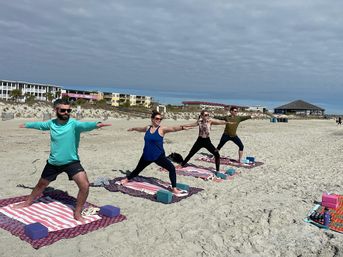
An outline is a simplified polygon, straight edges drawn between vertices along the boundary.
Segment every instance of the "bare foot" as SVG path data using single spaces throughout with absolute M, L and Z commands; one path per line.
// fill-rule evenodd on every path
M 82 217 L 81 213 L 78 213 L 74 212 L 74 219 L 81 222 L 84 222 L 86 220 Z
M 172 193 L 177 194 L 181 193 L 181 189 L 180 191 L 179 189 L 175 187 L 176 188 L 172 188 Z
M 176 188 L 172 188 L 171 190 L 174 195 L 178 197 L 180 197 L 187 196 L 188 194 L 188 192 L 184 190 L 181 190 L 175 187 Z
M 121 185 L 124 185 L 128 183 L 130 181 L 126 178 L 125 178 L 120 181 Z
M 15 209 L 24 208 L 29 206 L 33 203 L 29 202 L 25 201 L 26 202 L 22 202 L 14 205 L 13 208 Z

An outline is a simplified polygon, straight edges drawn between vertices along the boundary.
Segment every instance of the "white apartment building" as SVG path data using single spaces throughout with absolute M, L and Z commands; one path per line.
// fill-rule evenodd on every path
M 22 93 L 22 97 L 18 100 L 21 102 L 25 102 L 26 98 L 29 96 L 34 96 L 36 101 L 37 100 L 42 101 L 47 101 L 47 93 L 51 93 L 52 94 L 54 98 L 56 98 L 60 95 L 61 91 L 61 87 L 60 86 L 45 84 L 32 83 L 28 82 L 20 81 L 0 80 L 0 99 L 7 100 L 11 99 L 11 92 L 15 89 L 20 89 Z
M 18 101 L 25 102 L 28 96 L 34 96 L 35 100 L 44 101 L 48 101 L 47 96 L 48 92 L 52 94 L 54 99 L 56 98 L 67 97 L 71 100 L 75 101 L 78 99 L 82 99 L 90 101 L 98 101 L 102 99 L 105 99 L 107 103 L 111 104 L 113 106 L 119 106 L 126 102 L 127 102 L 132 106 L 142 106 L 149 107 L 152 103 L 152 96 L 142 96 L 119 93 L 104 92 L 98 92 L 85 90 L 71 89 L 62 89 L 62 87 L 54 85 L 33 83 L 29 82 L 20 81 L 0 80 L 0 99 L 5 100 L 11 100 L 11 91 L 16 89 L 20 89 L 22 93 L 22 97 L 19 98 Z

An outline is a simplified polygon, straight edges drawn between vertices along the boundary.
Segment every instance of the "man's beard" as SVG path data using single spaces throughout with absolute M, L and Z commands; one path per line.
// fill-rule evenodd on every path
M 56 113 L 56 114 L 58 118 L 59 119 L 65 121 L 67 121 L 70 117 L 70 115 L 68 114 L 61 114 L 57 112 Z

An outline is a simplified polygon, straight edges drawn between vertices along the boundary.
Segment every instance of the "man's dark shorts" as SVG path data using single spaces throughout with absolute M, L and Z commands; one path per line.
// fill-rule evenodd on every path
M 72 180 L 73 176 L 78 173 L 84 171 L 84 168 L 81 166 L 80 161 L 75 161 L 64 165 L 58 166 L 49 164 L 48 161 L 42 173 L 41 178 L 45 179 L 51 182 L 57 179 L 56 178 L 56 177 L 63 172 L 66 172 L 69 178 L 69 180 Z

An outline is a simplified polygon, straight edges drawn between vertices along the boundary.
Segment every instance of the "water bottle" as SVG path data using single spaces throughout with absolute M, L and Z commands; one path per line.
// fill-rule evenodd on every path
M 325 208 L 324 215 L 324 226 L 329 227 L 330 221 L 330 216 L 329 209 L 327 208 Z

